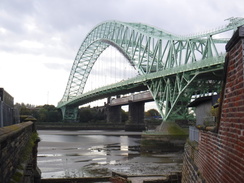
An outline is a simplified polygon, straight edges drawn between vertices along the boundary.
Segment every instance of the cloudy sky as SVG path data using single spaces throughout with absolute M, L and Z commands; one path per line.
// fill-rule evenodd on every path
M 202 0 L 200 1 L 192 0 L 93 0 L 0 0 L 0 87 L 2 87 L 14 97 L 15 102 L 21 103 L 22 102 L 37 105 L 51 104 L 56 105 L 63 95 L 66 85 L 72 64 L 81 43 L 90 30 L 102 22 L 110 20 L 116 20 L 128 22 L 138 22 L 147 24 L 178 34 L 186 34 L 199 32 L 224 25 L 229 23 L 223 20 L 232 17 L 244 17 L 244 11 L 243 0 Z

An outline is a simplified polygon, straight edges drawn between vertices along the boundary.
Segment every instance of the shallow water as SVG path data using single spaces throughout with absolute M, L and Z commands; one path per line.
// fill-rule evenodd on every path
M 181 168 L 181 154 L 166 154 L 162 155 L 148 154 L 141 154 L 140 149 L 141 141 L 140 132 L 108 131 L 97 131 L 93 130 L 89 131 L 72 131 L 50 130 L 39 130 L 38 132 L 41 139 L 38 149 L 38 165 L 42 172 L 42 178 L 49 178 L 74 177 L 91 177 L 110 176 L 112 171 L 134 175 L 143 174 L 161 174 L 164 172 L 176 171 Z

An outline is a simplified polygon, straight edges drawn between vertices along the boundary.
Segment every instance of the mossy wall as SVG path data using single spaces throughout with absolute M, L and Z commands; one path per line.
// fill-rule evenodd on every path
M 36 159 L 36 155 L 33 154 L 33 148 L 36 148 L 37 134 L 35 130 L 33 122 L 26 122 L 18 124 L 1 128 L 0 129 L 0 183 L 11 182 L 23 182 L 23 178 L 26 171 L 27 164 L 31 163 L 37 165 L 32 161 Z M 35 170 L 35 167 L 31 168 Z

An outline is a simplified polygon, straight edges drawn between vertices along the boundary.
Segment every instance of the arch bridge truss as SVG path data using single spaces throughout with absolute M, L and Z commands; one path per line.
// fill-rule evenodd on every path
M 158 29 L 154 27 L 139 23 L 130 23 L 114 21 L 105 22 L 97 26 L 86 36 L 79 49 L 74 61 L 63 97 L 57 106 L 62 109 L 64 120 L 75 120 L 78 106 L 92 101 L 116 94 L 127 93 L 131 91 L 139 91 L 146 88 L 150 91 L 156 103 L 161 116 L 165 120 L 171 117 L 186 117 L 187 113 L 187 104 L 192 98 L 215 93 L 219 91 L 221 82 L 224 62 L 225 52 L 224 46 L 228 41 L 230 36 L 224 37 L 228 31 L 236 30 L 239 26 L 244 25 L 244 18 L 230 18 L 227 25 L 212 30 L 190 35 L 183 36 L 172 34 L 166 31 Z M 113 46 L 126 57 L 129 63 L 136 69 L 139 74 L 137 77 L 133 78 L 106 86 L 87 92 L 83 92 L 89 75 L 95 63 L 100 55 L 108 46 Z

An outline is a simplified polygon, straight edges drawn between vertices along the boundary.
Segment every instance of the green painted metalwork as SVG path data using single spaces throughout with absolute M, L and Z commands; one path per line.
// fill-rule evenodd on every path
M 232 30 L 236 30 L 237 27 L 244 24 L 244 18 L 230 18 L 228 24 L 210 31 L 192 35 L 185 36 L 175 35 L 153 27 L 139 23 L 129 23 L 113 21 L 103 23 L 94 28 L 86 37 L 81 45 L 74 61 L 65 91 L 62 99 L 57 106 L 64 109 L 67 106 L 77 106 L 91 101 L 97 99 L 103 98 L 113 94 L 123 93 L 145 85 L 151 91 L 163 119 L 167 119 L 170 116 L 184 115 L 186 109 L 185 105 L 192 97 L 201 94 L 207 94 L 218 91 L 224 60 L 224 54 L 221 54 L 220 45 L 224 46 L 230 38 L 219 38 L 219 34 Z M 110 45 L 116 48 L 127 58 L 129 63 L 138 71 L 139 75 L 134 78 L 97 89 L 89 92 L 83 93 L 86 82 L 94 64 L 102 52 Z M 199 93 L 195 94 L 196 90 Z

